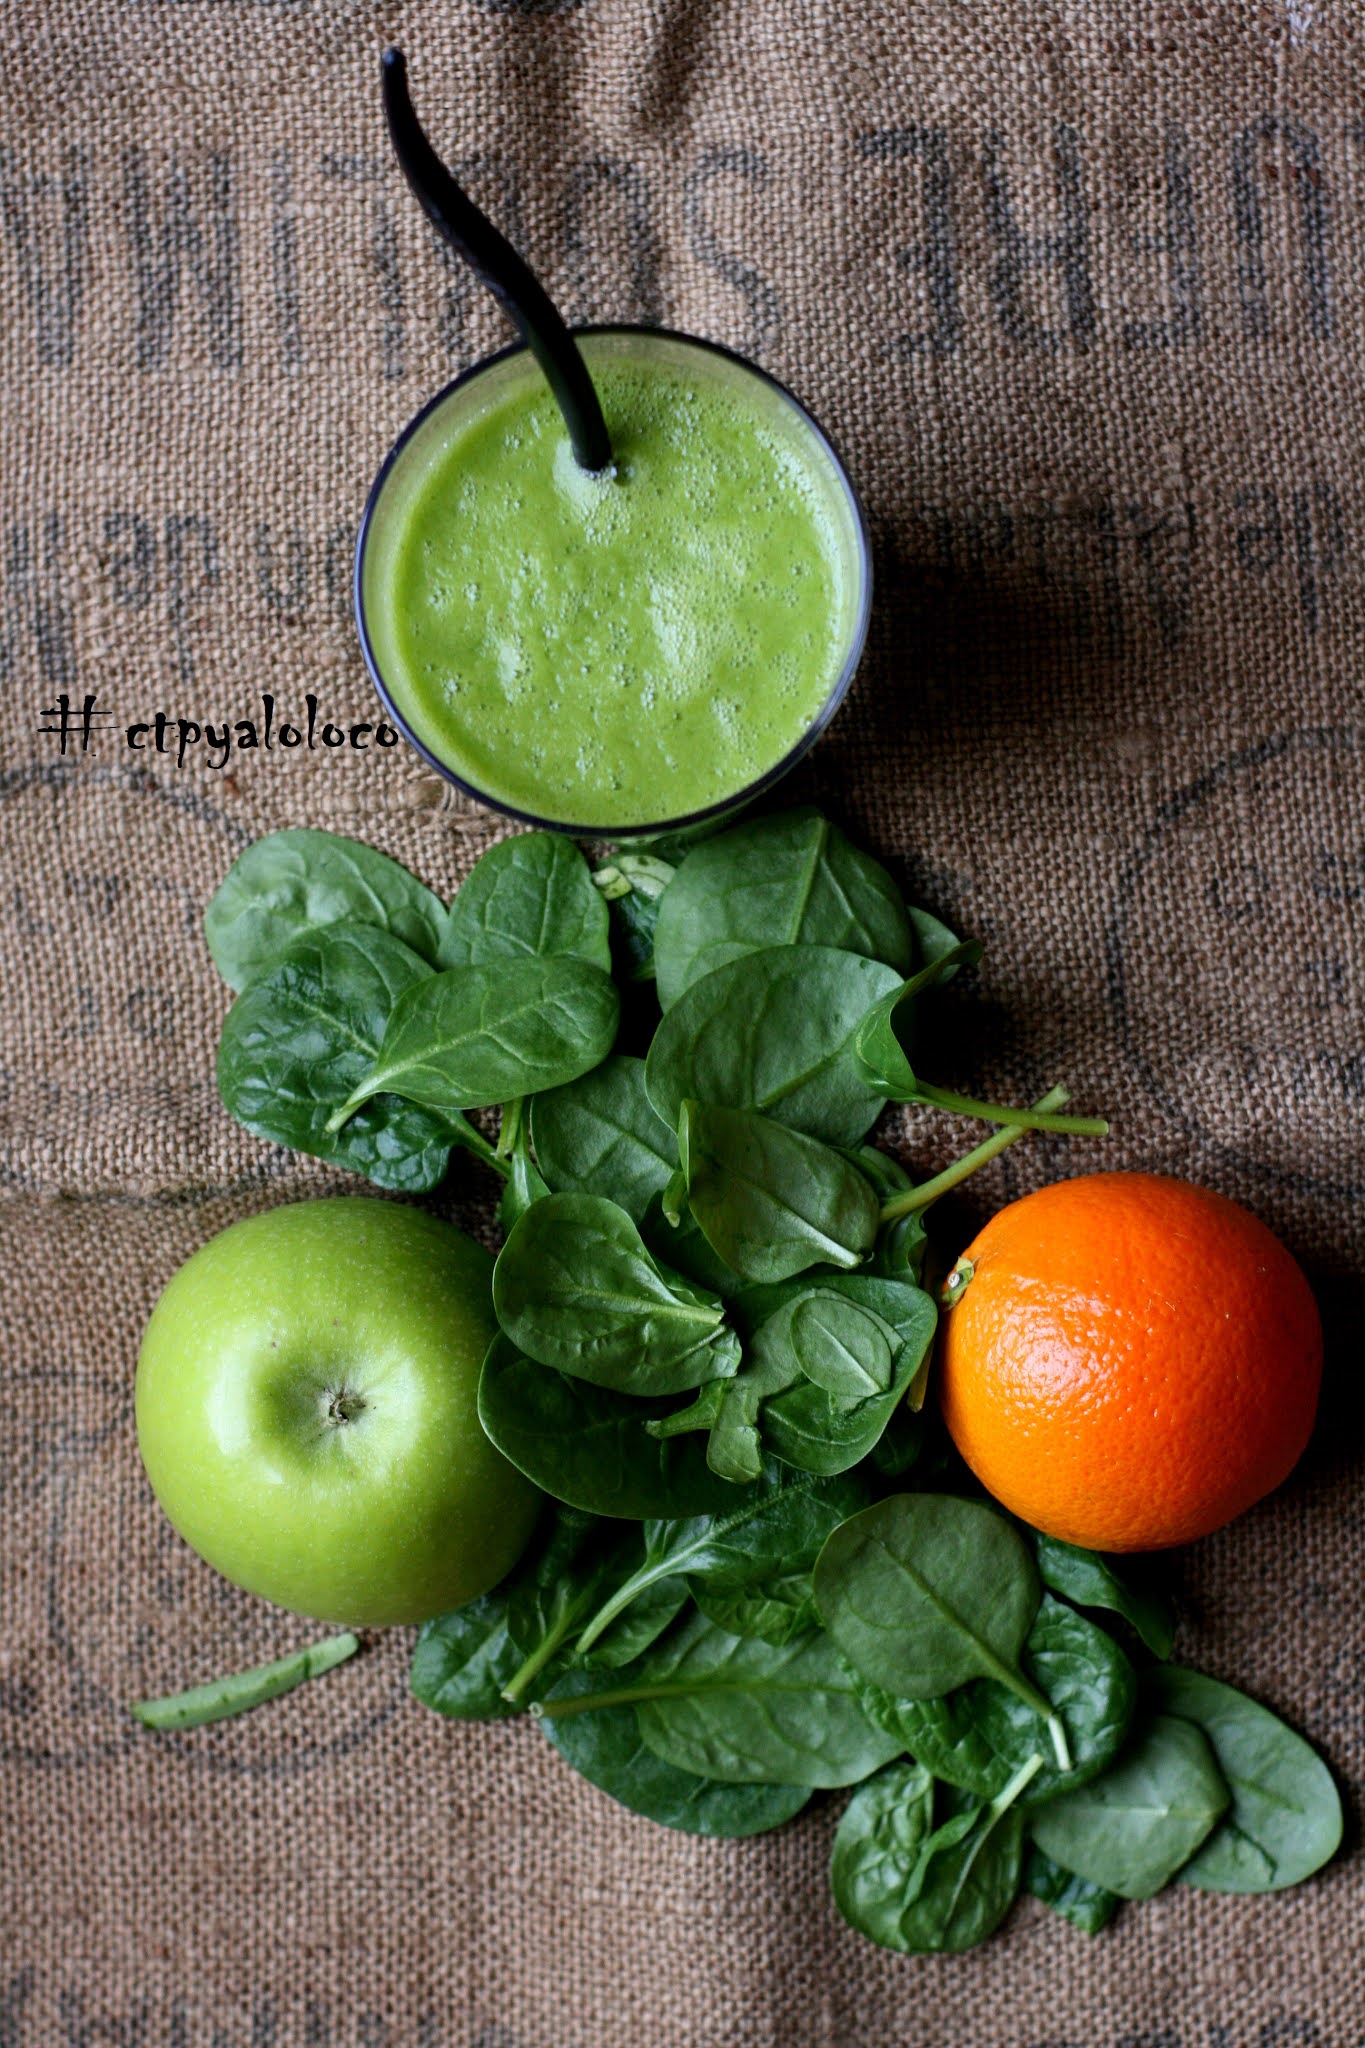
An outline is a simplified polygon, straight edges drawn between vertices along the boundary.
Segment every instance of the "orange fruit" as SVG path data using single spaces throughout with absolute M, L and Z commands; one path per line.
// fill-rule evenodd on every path
M 1246 1509 L 1285 1479 L 1305 1447 L 1312 1427 L 1321 1377 L 1322 1335 L 1317 1306 L 1300 1267 L 1264 1224 L 1233 1201 L 1178 1179 L 1138 1173 L 1104 1173 L 1053 1184 L 1006 1207 L 987 1224 L 966 1252 L 962 1292 L 946 1318 L 939 1383 L 943 1414 L 958 1451 L 986 1489 L 1028 1524 L 1063 1540 L 1111 1553 L 1161 1548 L 1206 1535 Z

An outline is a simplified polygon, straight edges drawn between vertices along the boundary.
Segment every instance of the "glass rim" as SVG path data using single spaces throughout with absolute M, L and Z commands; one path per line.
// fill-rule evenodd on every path
M 396 704 L 384 678 L 370 638 L 363 589 L 366 544 L 385 485 L 406 448 L 428 419 L 462 388 L 501 363 L 530 353 L 526 342 L 517 341 L 469 365 L 425 403 L 401 430 L 382 462 L 369 490 L 357 534 L 352 582 L 354 614 L 364 660 L 372 682 L 389 717 L 403 737 L 442 778 L 477 803 L 529 827 L 589 839 L 612 841 L 663 837 L 687 831 L 749 806 L 783 778 L 814 745 L 837 713 L 854 679 L 865 647 L 871 620 L 873 569 L 871 534 L 865 508 L 841 454 L 820 422 L 786 384 L 751 359 L 719 343 L 675 329 L 611 321 L 572 327 L 575 338 L 603 336 L 647 337 L 688 345 L 735 365 L 773 389 L 807 427 L 831 465 L 852 513 L 861 578 L 858 604 L 841 670 L 819 712 L 790 749 L 762 774 L 721 799 L 690 812 L 637 824 L 597 825 L 544 817 L 494 797 L 461 776 L 417 735 Z

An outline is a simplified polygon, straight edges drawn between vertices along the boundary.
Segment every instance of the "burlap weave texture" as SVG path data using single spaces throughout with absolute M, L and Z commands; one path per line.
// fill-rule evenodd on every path
M 1365 1760 L 1360 1437 L 1350 1398 L 1362 1303 L 1365 524 L 1365 34 L 1354 0 L 567 0 L 447 0 L 444 5 L 2 0 L 8 97 L 0 143 L 0 667 L 1 1225 L 5 1279 L 0 1442 L 0 2044 L 160 2048 L 779 2048 L 1042 2048 L 1356 2048 L 1365 2033 L 1358 1857 L 1296 1894 L 1242 1901 L 1172 1891 L 1092 1944 L 1027 1903 L 990 1946 L 962 1960 L 893 1960 L 843 1930 L 824 1893 L 836 1799 L 772 1839 L 696 1844 L 625 1815 L 562 1768 L 533 1728 L 449 1728 L 405 1699 L 406 1638 L 379 1641 L 352 1669 L 239 1724 L 158 1741 L 135 1731 L 121 1704 L 299 1642 L 299 1626 L 221 1585 L 169 1533 L 140 1474 L 130 1383 L 141 1324 L 174 1266 L 231 1218 L 344 1181 L 247 1138 L 217 1104 L 211 1059 L 225 1000 L 199 936 L 202 906 L 234 854 L 260 831 L 307 822 L 359 833 L 449 891 L 497 831 L 406 752 L 159 754 L 125 744 L 132 723 L 280 715 L 370 716 L 347 590 L 355 523 L 380 456 L 419 403 L 505 331 L 436 245 L 385 156 L 377 53 L 398 40 L 436 143 L 537 262 L 571 317 L 669 323 L 752 353 L 810 402 L 851 461 L 878 533 L 874 642 L 851 701 L 790 792 L 825 804 L 987 954 L 936 1046 L 942 1080 L 1022 1097 L 1058 1078 L 1116 1123 L 1103 1163 L 1182 1172 L 1248 1202 L 1288 1239 L 1318 1285 L 1333 1339 L 1325 1421 L 1303 1470 L 1277 1500 L 1177 1560 L 1183 1657 L 1262 1696 L 1324 1747 L 1355 1809 Z M 1046 1141 L 1015 1148 L 947 1219 L 961 1231 L 1003 1198 L 1097 1157 Z M 486 1232 L 489 1183 L 459 1162 L 439 1207 Z M 947 1157 L 948 1129 L 908 1117 L 892 1129 L 918 1165 Z M 60 696 L 96 709 L 89 748 L 44 731 Z

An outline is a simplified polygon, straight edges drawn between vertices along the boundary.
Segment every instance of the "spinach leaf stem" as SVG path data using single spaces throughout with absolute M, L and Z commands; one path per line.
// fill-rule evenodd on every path
M 1001 1129 L 929 1180 L 903 1193 L 891 1197 L 881 1208 L 881 1220 L 883 1224 L 910 1214 L 921 1212 L 984 1166 L 1024 1135 L 1025 1126 L 1016 1122 Z M 1032 1106 L 1031 1114 L 1047 1114 L 1064 1107 L 1070 1098 L 1068 1089 L 1058 1083 Z

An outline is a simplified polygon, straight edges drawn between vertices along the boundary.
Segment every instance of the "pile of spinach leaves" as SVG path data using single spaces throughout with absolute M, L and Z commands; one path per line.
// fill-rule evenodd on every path
M 479 1413 L 488 1436 L 547 1496 L 533 1546 L 499 1589 L 422 1627 L 411 1668 L 416 1698 L 455 1719 L 492 1719 L 527 1710 L 573 1769 L 634 1813 L 700 1835 L 742 1837 L 781 1825 L 819 1792 L 856 1786 L 834 1839 L 831 1883 L 838 1912 L 869 1939 L 901 1952 L 961 1951 L 989 1935 L 1023 1892 L 1089 1933 L 1173 1880 L 1213 1890 L 1262 1891 L 1298 1882 L 1334 1854 L 1342 1829 L 1336 1786 L 1312 1749 L 1265 1708 L 1216 1680 L 1170 1665 L 1170 1604 L 1099 1557 L 1018 1526 L 986 1500 L 920 1412 L 940 1297 L 926 1283 L 925 1213 L 937 1197 L 1027 1129 L 1101 1133 L 1055 1089 L 1028 1110 L 989 1105 L 922 1081 L 911 1064 L 919 1000 L 977 957 L 818 812 L 805 808 L 747 823 L 692 848 L 619 854 L 593 871 L 569 840 L 537 832 L 505 839 L 480 860 L 449 907 L 386 855 L 319 831 L 279 832 L 248 849 L 215 895 L 205 922 L 213 957 L 236 995 L 223 1027 L 217 1073 L 224 1104 L 251 1131 L 410 1195 L 437 1187 L 461 1147 L 503 1176 L 494 1298 L 500 1329 L 483 1368 Z M 919 1187 L 868 1135 L 888 1101 L 930 1104 L 994 1122 L 995 1133 Z M 496 1142 L 469 1118 L 497 1108 Z

